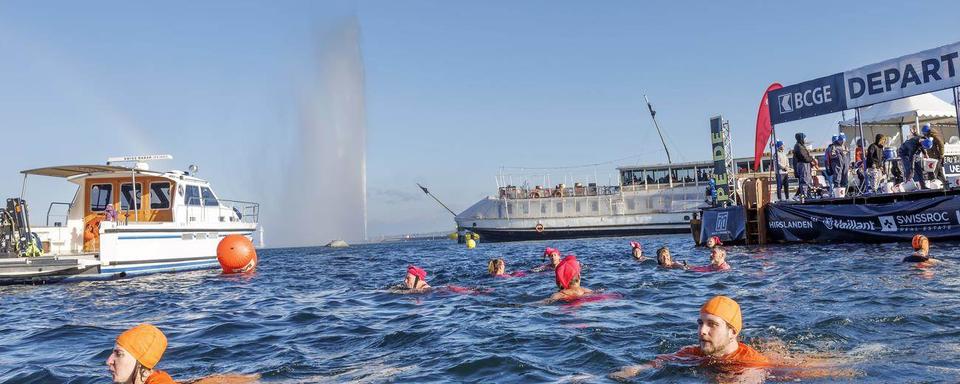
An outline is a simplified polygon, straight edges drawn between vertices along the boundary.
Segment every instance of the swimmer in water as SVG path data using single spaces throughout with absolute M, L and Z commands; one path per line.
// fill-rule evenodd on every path
M 658 265 L 663 268 L 673 269 L 676 268 L 686 269 L 687 265 L 685 261 L 681 262 L 677 262 L 673 261 L 668 247 L 664 246 L 657 250 L 657 257 Z
M 167 340 L 164 334 L 155 326 L 148 324 L 140 324 L 120 334 L 116 339 L 114 347 L 106 362 L 114 383 L 133 384 L 149 383 L 154 384 L 176 384 L 170 375 L 163 371 L 156 369 L 156 366 L 163 355 L 167 346 Z
M 513 277 L 520 277 L 525 276 L 525 273 L 521 271 L 517 271 L 509 274 L 505 272 L 505 262 L 503 258 L 496 258 L 498 259 L 493 259 L 488 262 L 488 272 L 491 276 L 496 277 L 502 277 L 506 278 Z
M 560 252 L 558 249 L 547 247 L 544 252 L 543 255 L 544 258 L 550 258 L 549 263 L 544 264 L 531 269 L 531 272 L 544 272 L 550 270 L 554 270 L 561 261 L 561 257 Z
M 712 236 L 707 240 L 706 247 L 709 248 L 715 248 L 713 247 L 720 245 L 724 245 L 718 236 Z
M 555 267 L 555 279 L 559 291 L 543 302 L 550 303 L 562 300 L 565 301 L 570 301 L 592 293 L 593 291 L 580 286 L 580 273 L 581 269 L 580 264 L 574 255 L 568 255 Z
M 422 268 L 412 265 L 408 265 L 407 269 L 407 273 L 404 280 L 404 288 L 410 292 L 421 292 L 430 289 L 431 287 L 426 281 L 427 272 Z
M 632 250 L 632 255 L 634 259 L 638 261 L 642 261 L 646 259 L 645 258 L 643 254 L 642 244 L 638 242 L 631 241 L 630 243 Z
M 929 256 L 929 239 L 925 236 L 917 233 L 912 240 L 912 246 L 915 251 L 912 255 L 904 258 L 902 262 L 909 262 L 918 263 L 917 266 L 930 266 L 939 262 L 939 261 Z
M 726 252 L 721 246 L 715 246 L 711 249 L 710 264 L 703 266 L 692 267 L 688 269 L 697 272 L 714 272 L 730 270 L 731 268 L 729 264 L 725 262 Z
M 741 311 L 737 302 L 727 296 L 715 296 L 702 305 L 698 321 L 698 327 L 699 345 L 684 347 L 674 354 L 657 356 L 654 360 L 645 364 L 625 367 L 609 376 L 612 378 L 621 380 L 630 378 L 649 368 L 658 368 L 666 361 L 679 361 L 692 362 L 704 366 L 723 368 L 733 366 L 741 368 L 762 368 L 770 365 L 770 360 L 765 356 L 746 344 L 738 341 L 743 326 Z M 764 372 L 755 370 L 747 374 L 766 376 Z

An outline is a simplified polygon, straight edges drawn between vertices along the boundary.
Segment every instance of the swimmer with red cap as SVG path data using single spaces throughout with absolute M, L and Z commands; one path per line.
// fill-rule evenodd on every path
M 632 241 L 630 243 L 632 251 L 632 255 L 635 260 L 639 261 L 643 261 L 646 259 L 643 254 L 642 244 L 638 242 Z
M 544 258 L 549 258 L 549 263 L 544 264 L 533 268 L 530 272 L 543 272 L 555 269 L 560 263 L 561 259 L 561 255 L 559 250 L 555 248 L 547 247 L 545 248 L 543 255 Z
M 592 293 L 593 291 L 580 286 L 581 281 L 580 276 L 581 267 L 579 262 L 574 255 L 568 255 L 555 267 L 555 280 L 559 291 L 543 302 L 546 303 L 552 303 L 560 300 L 567 301 L 571 301 Z
M 421 292 L 430 289 L 431 287 L 426 281 L 427 272 L 422 268 L 412 265 L 408 265 L 406 275 L 404 281 L 404 288 L 410 292 Z
M 718 236 L 712 236 L 707 240 L 706 247 L 710 248 L 714 248 L 716 246 L 723 245 L 722 241 L 721 240 Z
M 668 247 L 664 246 L 657 250 L 657 256 L 658 266 L 663 268 L 672 269 L 676 268 L 683 269 L 687 269 L 687 265 L 686 261 L 680 262 L 673 261 L 673 260 Z
M 696 363 L 702 366 L 708 366 L 720 368 L 734 366 L 741 368 L 759 368 L 771 366 L 770 360 L 765 356 L 751 347 L 738 341 L 743 325 L 742 316 L 739 304 L 731 298 L 724 296 L 715 296 L 701 306 L 698 322 L 699 345 L 684 347 L 674 354 L 657 356 L 655 360 L 645 364 L 625 367 L 609 376 L 615 379 L 625 379 L 635 376 L 645 369 L 660 367 L 664 361 L 680 361 Z M 755 371 L 751 373 L 763 375 L 763 371 Z
M 725 261 L 726 253 L 721 246 L 716 246 L 711 249 L 710 264 L 703 266 L 690 267 L 689 270 L 696 272 L 713 272 L 726 271 L 731 269 L 730 265 Z
M 930 244 L 929 239 L 925 236 L 917 233 L 912 240 L 912 246 L 915 252 L 910 256 L 904 257 L 903 262 L 909 262 L 918 263 L 917 266 L 922 267 L 930 266 L 939 262 L 940 261 L 929 256 L 929 248 Z

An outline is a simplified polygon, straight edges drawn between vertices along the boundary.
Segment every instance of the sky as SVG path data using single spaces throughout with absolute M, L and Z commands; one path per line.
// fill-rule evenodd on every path
M 103 163 L 109 156 L 170 153 L 175 160 L 154 163 L 154 168 L 183 169 L 194 163 L 222 198 L 260 201 L 267 245 L 314 245 L 340 237 L 356 240 L 357 232 L 332 230 L 341 220 L 320 213 L 287 221 L 297 205 L 337 206 L 336 197 L 307 190 L 287 191 L 293 162 L 324 157 L 296 157 L 290 153 L 310 150 L 301 142 L 304 110 L 330 111 L 327 99 L 341 94 L 339 82 L 330 80 L 324 53 L 344 25 L 357 25 L 359 54 L 360 117 L 366 173 L 366 225 L 368 237 L 455 229 L 451 215 L 416 188 L 420 182 L 457 213 L 496 191 L 495 177 L 502 167 L 557 167 L 599 163 L 576 171 L 556 170 L 552 178 L 596 176 L 602 183 L 613 178 L 615 166 L 666 162 L 642 96 L 649 96 L 675 162 L 709 160 L 709 117 L 721 115 L 730 122 L 735 156 L 751 156 L 757 107 L 769 83 L 793 84 L 960 40 L 953 24 L 960 2 L 825 1 L 791 2 L 578 1 L 301 1 L 254 2 L 224 1 L 143 3 L 118 1 L 50 2 L 0 0 L 0 131 L 5 139 L 0 174 L 2 198 L 20 195 L 21 170 L 59 164 Z M 58 179 L 30 178 L 26 191 L 35 219 L 42 218 L 50 201 L 69 201 L 74 187 Z M 778 126 L 782 136 L 802 131 L 825 142 L 842 116 L 834 114 Z M 283 238 L 289 225 L 318 228 L 314 237 Z M 319 86 L 328 97 L 312 97 Z

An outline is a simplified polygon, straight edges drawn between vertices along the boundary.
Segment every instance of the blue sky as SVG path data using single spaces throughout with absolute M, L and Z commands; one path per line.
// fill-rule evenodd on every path
M 721 2 L 549 1 L 447 2 L 435 1 L 285 2 L 169 2 L 160 4 L 0 1 L 0 125 L 5 138 L 5 160 L 0 166 L 0 192 L 5 197 L 19 195 L 19 170 L 55 164 L 103 162 L 109 155 L 172 153 L 175 161 L 156 164 L 163 168 L 183 168 L 196 162 L 221 196 L 262 201 L 267 223 L 284 219 L 275 209 L 279 186 L 264 164 L 282 165 L 295 135 L 304 82 L 314 77 L 324 32 L 355 16 L 359 23 L 365 76 L 368 210 L 370 236 L 449 229 L 454 226 L 448 214 L 419 192 L 414 183 L 425 184 L 457 212 L 495 191 L 494 176 L 500 166 L 558 166 L 599 163 L 624 158 L 619 164 L 656 163 L 666 161 L 642 99 L 645 93 L 655 105 L 676 162 L 709 158 L 708 118 L 720 113 L 730 121 L 736 155 L 751 155 L 756 109 L 763 91 L 772 81 L 791 84 L 960 40 L 952 28 L 960 3 L 952 2 L 744 2 L 728 5 Z M 35 213 L 52 200 L 68 200 L 73 193 L 56 180 L 36 180 L 27 188 Z M 782 126 L 785 135 L 802 129 L 811 137 L 830 137 L 839 113 Z M 603 182 L 614 164 L 597 168 Z M 316 243 L 328 242 L 328 234 L 319 234 Z M 12 136 L 23 140 L 11 146 Z

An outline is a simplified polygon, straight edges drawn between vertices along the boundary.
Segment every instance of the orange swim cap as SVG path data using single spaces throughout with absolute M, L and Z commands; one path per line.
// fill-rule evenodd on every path
M 742 327 L 742 317 L 740 307 L 738 303 L 729 297 L 718 295 L 707 301 L 701 308 L 700 312 L 717 316 L 725 320 L 739 334 Z
M 133 356 L 140 364 L 149 369 L 153 369 L 161 358 L 167 346 L 167 340 L 163 333 L 155 326 L 148 324 L 140 324 L 122 333 L 117 338 L 115 342 Z
M 912 245 L 913 249 L 918 250 L 922 248 L 927 249 L 929 248 L 929 241 L 927 237 L 920 234 L 918 234 L 913 237 L 912 241 Z

